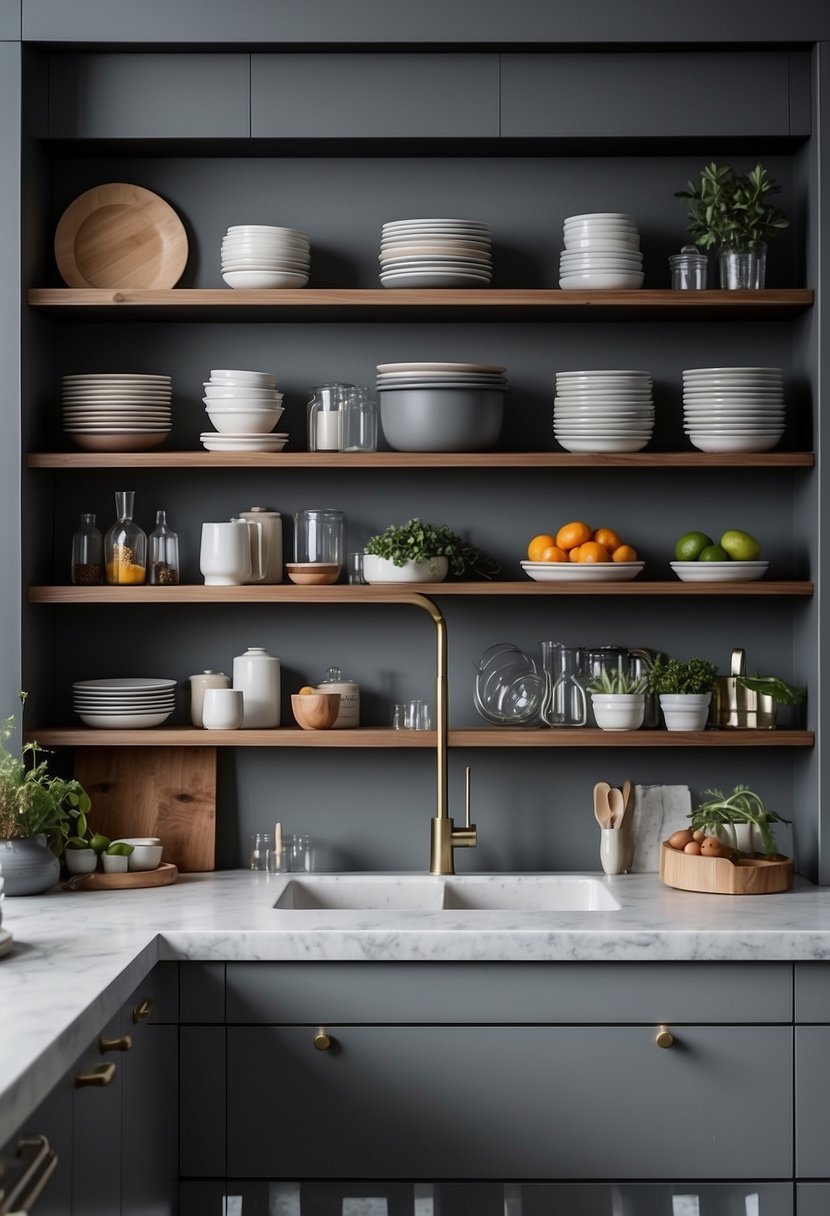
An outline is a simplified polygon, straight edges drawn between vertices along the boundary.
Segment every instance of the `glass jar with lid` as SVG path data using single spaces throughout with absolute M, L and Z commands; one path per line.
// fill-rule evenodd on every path
M 341 451 L 341 439 L 342 409 L 346 393 L 356 387 L 350 384 L 340 383 L 332 383 L 312 388 L 312 396 L 308 403 L 308 451 Z
M 332 729 L 345 729 L 358 727 L 360 715 L 359 710 L 360 702 L 359 685 L 348 677 L 344 676 L 340 668 L 336 666 L 328 667 L 325 677 L 316 685 L 319 692 L 340 693 L 340 701 L 338 715 L 333 725 Z
M 71 583 L 78 585 L 101 585 L 104 580 L 103 535 L 96 525 L 96 514 L 84 513 L 81 517 L 80 526 L 73 536 L 71 562 Z

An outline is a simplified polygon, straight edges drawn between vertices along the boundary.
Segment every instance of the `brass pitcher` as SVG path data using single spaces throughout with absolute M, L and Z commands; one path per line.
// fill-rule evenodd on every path
M 713 691 L 708 725 L 723 729 L 776 729 L 776 702 L 769 694 L 756 692 L 739 684 L 738 677 L 745 675 L 745 651 L 741 648 L 734 648 L 731 655 L 730 676 L 718 677 Z

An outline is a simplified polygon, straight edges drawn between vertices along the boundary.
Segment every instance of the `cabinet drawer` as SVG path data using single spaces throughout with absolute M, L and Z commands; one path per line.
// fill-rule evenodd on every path
M 54 54 L 50 57 L 49 82 L 49 136 L 60 138 L 128 138 L 247 137 L 249 133 L 249 56 L 241 54 L 125 53 L 80 54 Z
M 799 1183 L 796 1188 L 798 1216 L 825 1216 L 830 1209 L 830 1183 Z
M 458 1023 L 649 1023 L 672 1022 L 723 1023 L 792 1022 L 792 970 L 789 964 L 720 964 L 560 963 L 556 964 L 326 963 L 253 963 L 227 964 L 227 1019 L 229 1023 Z
M 316 1051 L 311 1027 L 231 1027 L 228 1031 L 228 1176 L 438 1178 L 676 1178 L 703 1174 L 710 1178 L 782 1178 L 792 1176 L 792 1030 L 784 1027 L 684 1027 L 674 1048 L 659 1049 L 652 1027 L 327 1027 L 335 1042 L 329 1051 Z
M 795 1020 L 799 1023 L 808 1022 L 830 1024 L 830 964 L 817 962 L 818 963 L 800 963 L 795 965 Z
M 497 55 L 449 55 L 392 53 L 380 55 L 348 54 L 254 54 L 251 63 L 251 132 L 253 136 L 296 137 L 475 137 L 499 135 L 499 68 Z
M 830 1178 L 830 1125 L 827 1118 L 827 1096 L 830 1091 L 830 1026 L 797 1026 L 795 1032 L 795 1099 L 797 1155 L 796 1160 L 796 1172 L 799 1177 Z

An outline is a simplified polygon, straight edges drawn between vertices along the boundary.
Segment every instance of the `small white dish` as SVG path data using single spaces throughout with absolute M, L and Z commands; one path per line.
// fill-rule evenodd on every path
M 728 436 L 707 434 L 689 433 L 688 437 L 693 445 L 699 450 L 706 452 L 745 452 L 749 453 L 768 451 L 775 447 L 781 438 L 780 434 L 767 437 Z
M 201 442 L 205 450 L 231 452 L 235 451 L 278 452 L 283 450 L 287 443 L 287 437 L 276 437 L 272 435 L 255 434 L 242 438 L 229 439 L 227 435 L 216 433 L 206 433 L 201 438 Z
M 770 563 L 764 560 L 750 561 L 731 561 L 702 562 L 698 561 L 674 561 L 669 564 L 680 581 L 695 582 L 754 581 L 764 576 Z
M 305 287 L 308 281 L 308 275 L 262 271 L 241 270 L 223 273 L 222 278 L 227 285 L 234 289 L 288 289 Z
M 544 563 L 521 561 L 521 565 L 526 574 L 535 581 L 631 581 L 644 569 L 644 561 L 627 562 L 591 563 L 559 562 Z
M 628 274 L 620 272 L 612 273 L 600 273 L 563 276 L 559 281 L 559 287 L 563 290 L 631 290 L 641 288 L 645 277 L 641 274 Z
M 557 442 L 568 451 L 579 453 L 603 452 L 614 453 L 634 452 L 642 450 L 649 443 L 649 438 L 604 439 L 606 438 L 557 438 Z
M 162 725 L 170 715 L 170 711 L 155 713 L 96 714 L 85 711 L 78 714 L 84 724 L 90 727 L 108 729 L 148 729 Z
M 142 838 L 120 838 L 111 842 L 132 845 L 133 851 L 127 858 L 129 872 L 139 872 L 155 870 L 160 865 L 163 852 L 163 847 L 161 839 L 157 837 L 146 837 Z
M 210 369 L 210 382 L 218 384 L 249 384 L 269 388 L 276 388 L 276 378 L 273 374 L 266 372 L 237 369 Z

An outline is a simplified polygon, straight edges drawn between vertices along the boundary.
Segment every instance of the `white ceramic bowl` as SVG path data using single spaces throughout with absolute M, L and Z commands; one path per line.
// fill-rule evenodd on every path
M 232 400 L 240 398 L 248 400 L 256 400 L 278 404 L 281 400 L 283 395 L 274 388 L 257 386 L 253 384 L 240 382 L 236 384 L 215 384 L 211 382 L 203 383 L 205 397 L 209 399 L 224 400 Z
M 119 838 L 111 843 L 123 843 L 133 846 L 133 852 L 128 858 L 128 871 L 147 871 L 156 869 L 161 862 L 163 851 L 163 846 L 160 838 Z
M 210 382 L 220 384 L 228 383 L 233 384 L 248 384 L 260 386 L 266 388 L 274 388 L 277 380 L 273 374 L 265 372 L 236 369 L 211 369 L 210 374 Z
M 687 436 L 696 449 L 706 452 L 760 452 L 772 450 L 780 440 L 781 434 L 765 437 L 727 436 L 693 432 Z
M 642 450 L 648 443 L 648 439 L 631 437 L 623 439 L 615 438 L 604 438 L 597 436 L 590 438 L 578 438 L 572 437 L 564 438 L 556 437 L 562 447 L 569 451 L 576 453 L 607 452 L 611 453 L 634 452 Z
M 375 555 L 363 554 L 363 573 L 367 584 L 421 582 L 430 583 L 443 581 L 448 575 L 448 558 L 438 557 L 426 562 L 408 562 L 399 568 L 389 559 L 382 558 Z
M 629 274 L 617 271 L 604 273 L 592 273 L 564 276 L 560 278 L 559 285 L 561 290 L 628 290 L 641 288 L 644 280 L 644 274 Z
M 260 410 L 254 409 L 229 409 L 225 410 L 210 408 L 206 410 L 211 422 L 219 433 L 233 433 L 244 432 L 250 434 L 263 434 L 271 432 L 277 424 L 281 411 L 265 409 Z
M 286 445 L 287 438 L 274 436 L 270 434 L 253 434 L 242 438 L 236 437 L 230 439 L 224 434 L 213 434 L 209 432 L 202 435 L 200 441 L 205 449 L 209 451 L 222 451 L 226 452 L 243 451 L 276 452 L 282 451 Z
M 767 571 L 770 562 L 764 560 L 750 561 L 730 561 L 712 562 L 688 561 L 675 561 L 670 563 L 671 568 L 679 579 L 690 582 L 753 581 L 760 579 Z
M 280 272 L 245 270 L 223 272 L 222 277 L 224 281 L 229 287 L 236 289 L 285 289 L 305 287 L 308 281 L 307 275 Z
M 156 727 L 162 725 L 170 715 L 170 711 L 155 713 L 96 714 L 85 711 L 78 714 L 85 725 L 96 728 L 113 729 L 144 729 Z

